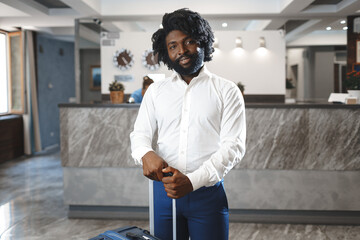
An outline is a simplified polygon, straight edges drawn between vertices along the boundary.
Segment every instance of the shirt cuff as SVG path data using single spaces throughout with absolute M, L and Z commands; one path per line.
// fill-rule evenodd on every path
M 140 165 L 142 165 L 142 157 L 147 153 L 151 151 L 153 151 L 153 149 L 148 147 L 141 147 L 137 149 L 135 149 L 137 150 L 132 152 L 132 157 L 134 158 L 135 162 L 135 164 Z
M 189 179 L 193 187 L 193 191 L 194 191 L 204 186 L 210 185 L 209 184 L 209 179 L 207 170 L 204 168 L 200 168 L 195 171 L 191 173 L 186 174 L 186 175 Z

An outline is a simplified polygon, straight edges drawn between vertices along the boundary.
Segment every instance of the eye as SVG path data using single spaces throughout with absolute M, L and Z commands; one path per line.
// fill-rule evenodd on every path
M 198 42 L 192 39 L 190 39 L 184 42 L 186 43 L 184 44 L 189 45 L 193 45 L 197 43 Z
M 174 50 L 176 47 L 176 45 L 170 45 L 169 48 L 170 50 Z

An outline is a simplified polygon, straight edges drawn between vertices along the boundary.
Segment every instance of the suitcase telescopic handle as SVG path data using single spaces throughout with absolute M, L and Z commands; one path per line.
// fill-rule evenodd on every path
M 172 199 L 172 212 L 173 222 L 172 220 L 173 228 L 173 240 L 176 240 L 176 199 Z M 169 173 L 163 173 L 164 175 L 164 177 L 168 177 L 173 176 L 173 173 L 171 172 L 167 172 Z

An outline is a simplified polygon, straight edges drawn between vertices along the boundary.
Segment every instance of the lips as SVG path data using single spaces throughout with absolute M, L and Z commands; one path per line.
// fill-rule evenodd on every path
M 188 63 L 189 63 L 189 62 L 191 59 L 187 57 L 182 58 L 180 60 L 180 64 L 184 65 Z
M 182 56 L 175 61 L 179 63 L 178 64 L 184 65 L 188 64 L 191 60 L 191 57 L 189 56 L 184 56 L 184 55 Z

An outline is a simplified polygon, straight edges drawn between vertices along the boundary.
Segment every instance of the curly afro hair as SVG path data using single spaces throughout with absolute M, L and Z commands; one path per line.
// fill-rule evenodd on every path
M 213 45 L 214 41 L 214 35 L 208 22 L 197 13 L 185 8 L 174 11 L 173 13 L 167 13 L 163 16 L 162 23 L 163 28 L 161 28 L 152 35 L 152 39 L 154 54 L 158 54 L 158 59 L 168 66 L 170 70 L 172 69 L 169 58 L 166 45 L 166 37 L 171 31 L 175 30 L 179 30 L 188 35 L 192 38 L 200 43 L 200 47 L 204 49 L 204 55 L 205 53 L 204 61 L 212 61 L 212 54 L 214 51 Z

